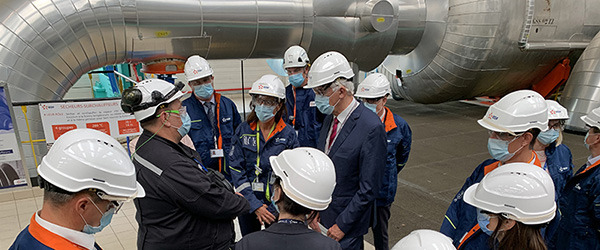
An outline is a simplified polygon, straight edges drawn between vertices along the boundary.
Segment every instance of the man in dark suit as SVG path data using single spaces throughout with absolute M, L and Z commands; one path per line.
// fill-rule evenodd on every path
M 320 213 L 320 221 L 328 230 L 327 235 L 340 242 L 343 249 L 363 249 L 363 237 L 368 231 L 376 197 L 381 184 L 386 162 L 386 133 L 383 125 L 376 115 L 353 97 L 353 90 L 354 86 L 351 80 L 354 74 L 346 58 L 338 52 L 332 51 L 323 54 L 316 59 L 308 74 L 308 83 L 306 88 L 313 88 L 316 94 L 315 99 L 318 110 L 328 115 L 325 119 L 319 137 L 317 148 L 325 152 L 332 160 L 335 166 L 337 183 L 332 196 L 332 202 L 326 210 Z

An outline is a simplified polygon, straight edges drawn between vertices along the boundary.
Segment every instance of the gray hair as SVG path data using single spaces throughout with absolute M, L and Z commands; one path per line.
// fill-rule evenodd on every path
M 337 85 L 344 86 L 350 93 L 350 95 L 353 95 L 354 93 L 354 83 L 351 81 L 347 79 L 343 78 L 340 77 L 335 80 L 335 82 Z

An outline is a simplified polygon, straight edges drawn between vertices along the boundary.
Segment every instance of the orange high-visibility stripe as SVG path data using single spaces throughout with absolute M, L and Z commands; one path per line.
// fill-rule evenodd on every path
M 476 232 L 481 229 L 480 228 L 479 224 L 476 224 L 463 238 L 460 242 L 459 247 L 458 245 L 457 250 L 461 249 L 461 247 L 465 241 L 466 242 L 471 236 L 473 236 L 475 232 Z
M 386 132 L 388 132 L 398 127 L 394 120 L 393 115 L 393 114 L 389 108 L 385 107 L 386 113 L 383 119 L 383 121 L 385 128 Z
M 598 161 L 592 165 L 588 167 L 583 171 L 576 175 L 580 175 L 583 174 L 588 171 L 598 166 L 599 164 L 600 166 L 600 161 Z
M 219 134 L 217 141 L 217 149 L 223 149 L 222 141 L 222 137 L 220 127 L 220 102 L 221 94 L 217 93 L 214 94 L 216 105 L 216 117 L 218 132 L 218 136 Z M 222 172 L 222 164 L 223 157 L 220 157 L 218 161 L 219 161 L 219 172 Z
M 271 132 L 267 138 L 265 138 L 265 142 L 266 142 L 272 137 L 279 132 L 280 132 L 285 128 L 286 124 L 283 120 L 284 119 L 280 118 L 272 132 Z M 256 122 L 251 123 L 250 126 L 252 130 L 256 130 L 258 122 L 254 121 Z M 258 137 L 257 139 L 259 139 Z
M 44 245 L 48 247 L 53 249 L 70 250 L 75 250 L 88 249 L 84 247 L 76 244 L 46 229 L 40 225 L 35 221 L 35 213 L 30 220 L 30 224 L 28 228 L 29 233 L 37 240 Z
M 497 161 L 484 167 L 484 175 L 486 175 L 490 172 L 494 170 L 499 166 L 500 162 L 501 161 Z M 535 152 L 532 152 L 532 156 L 529 162 L 531 164 L 538 166 L 538 167 L 542 167 L 541 164 L 541 162 L 537 156 Z

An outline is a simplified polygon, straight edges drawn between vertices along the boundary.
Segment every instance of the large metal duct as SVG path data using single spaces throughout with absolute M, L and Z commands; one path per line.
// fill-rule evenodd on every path
M 406 55 L 389 56 L 382 65 L 388 74 L 395 74 L 396 70 L 402 70 L 404 80 L 401 85 L 393 84 L 394 92 L 412 101 L 423 103 L 436 103 L 484 95 L 503 95 L 516 89 L 527 88 L 538 81 L 553 68 L 560 59 L 568 56 L 571 51 L 584 49 L 600 28 L 600 0 L 557 1 L 537 0 L 516 1 L 512 0 L 482 0 L 478 1 L 456 0 L 429 0 L 427 4 L 427 20 L 424 34 L 419 45 L 411 52 Z
M 162 58 L 178 58 L 183 60 L 194 53 L 210 59 L 233 58 L 258 58 L 281 57 L 286 48 L 294 44 L 299 44 L 309 49 L 309 55 L 313 58 L 328 50 L 338 50 L 365 70 L 375 68 L 392 50 L 405 53 L 413 49 L 418 43 L 423 30 L 425 11 L 424 0 L 410 0 L 400 3 L 396 0 L 349 1 L 345 0 L 257 0 L 253 1 L 235 0 L 66 0 L 0 0 L 0 82 L 7 82 L 14 102 L 46 100 L 59 100 L 79 77 L 90 70 L 106 65 L 125 62 L 148 62 Z
M 561 99 L 561 103 L 569 108 L 569 112 L 570 118 L 567 122 L 567 129 L 585 132 L 585 123 L 579 118 L 595 108 L 600 107 L 600 33 L 598 33 L 585 50 L 575 65 L 568 80 Z

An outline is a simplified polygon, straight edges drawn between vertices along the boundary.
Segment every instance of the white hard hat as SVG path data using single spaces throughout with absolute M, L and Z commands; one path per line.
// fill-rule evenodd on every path
M 184 69 L 187 81 L 191 81 L 203 78 L 209 76 L 213 75 L 213 71 L 209 64 L 207 60 L 197 55 L 193 55 L 188 58 L 185 64 L 185 68 Z
M 553 100 L 546 100 L 547 105 L 548 109 L 548 119 L 550 120 L 563 119 L 569 119 L 568 112 L 566 108 L 565 108 L 557 102 Z
M 58 138 L 50 149 L 47 155 L 43 157 L 41 163 L 37 169 L 39 175 L 47 182 L 59 188 L 73 193 L 89 189 L 98 189 L 115 199 L 124 200 L 145 197 L 145 192 L 141 185 L 137 182 L 135 168 L 126 151 L 114 138 L 102 132 L 91 129 L 83 128 L 69 131 Z
M 286 69 L 292 67 L 303 67 L 307 65 L 310 61 L 305 50 L 302 47 L 295 45 L 287 49 L 284 54 L 284 58 L 283 65 L 284 69 Z
M 346 58 L 340 53 L 335 51 L 331 51 L 325 53 L 321 55 L 315 60 L 308 73 L 308 82 L 305 88 L 313 88 L 330 83 L 341 77 L 347 79 L 353 78 L 354 74 L 350 65 Z
M 542 224 L 550 221 L 554 218 L 556 209 L 554 184 L 552 179 L 546 171 L 535 165 L 527 163 L 510 163 L 501 166 L 484 176 L 481 182 L 471 186 L 464 192 L 464 201 L 469 204 L 478 208 L 494 213 L 507 215 L 508 218 L 530 225 Z
M 420 229 L 412 232 L 408 235 L 403 238 L 395 244 L 392 248 L 392 250 L 454 250 L 456 249 L 453 244 L 451 239 L 443 234 L 439 232 L 427 229 Z
M 600 107 L 599 107 L 590 111 L 587 115 L 583 116 L 581 116 L 581 118 L 588 126 L 595 127 L 599 129 L 600 129 Z
M 282 188 L 286 195 L 295 202 L 307 208 L 318 211 L 326 210 L 332 199 L 332 194 L 336 184 L 336 178 L 334 165 L 330 158 L 323 152 L 314 148 L 304 147 L 289 150 L 285 150 L 277 156 L 271 156 L 270 161 L 273 171 L 282 181 Z
M 137 121 L 141 121 L 153 115 L 159 105 L 172 102 L 182 97 L 183 95 L 180 90 L 183 88 L 184 84 L 180 83 L 174 85 L 166 81 L 158 79 L 147 79 L 130 88 L 126 89 L 122 94 L 121 103 L 122 110 L 127 113 L 133 113 Z
M 543 131 L 548 130 L 548 113 L 546 101 L 541 95 L 534 91 L 528 90 L 518 90 L 503 97 L 497 102 L 489 107 L 485 116 L 477 122 L 484 128 L 497 132 L 504 132 L 513 133 L 524 132 L 532 128 L 537 128 Z
M 364 98 L 377 98 L 385 96 L 388 94 L 391 94 L 390 82 L 388 80 L 383 74 L 379 73 L 372 73 L 365 78 L 358 86 L 357 93 L 356 91 L 355 97 Z
M 280 99 L 285 99 L 285 88 L 283 82 L 279 78 L 279 77 L 275 75 L 268 74 L 263 76 L 253 83 L 251 90 L 250 89 L 249 94 L 256 94 L 268 96 L 276 97 Z

